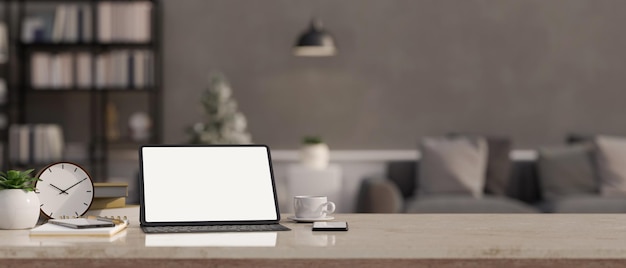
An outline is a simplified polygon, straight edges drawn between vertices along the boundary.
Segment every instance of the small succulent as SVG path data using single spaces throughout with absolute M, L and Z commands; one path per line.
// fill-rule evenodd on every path
M 306 145 L 320 144 L 324 142 L 323 141 L 321 137 L 317 136 L 306 136 L 302 139 L 302 143 Z
M 36 190 L 35 186 L 35 182 L 40 180 L 39 178 L 33 177 L 30 175 L 35 169 L 30 169 L 25 171 L 14 170 L 10 170 L 6 172 L 0 172 L 0 189 L 21 189 L 27 192 Z

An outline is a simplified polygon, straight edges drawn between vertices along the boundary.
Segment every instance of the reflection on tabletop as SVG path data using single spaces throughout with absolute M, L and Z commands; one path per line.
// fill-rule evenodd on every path
M 230 233 L 196 233 L 174 234 L 145 234 L 145 246 L 148 247 L 275 247 L 277 244 L 278 236 L 278 232 L 256 232 Z M 292 239 L 291 244 L 305 246 L 323 247 L 336 245 L 336 235 L 318 234 L 313 232 L 309 229 L 307 230 L 294 230 L 289 232 L 281 233 L 288 236 L 282 238 Z
M 39 243 L 40 246 L 65 246 L 84 243 L 103 243 L 120 244 L 126 242 L 127 230 L 123 230 L 118 233 L 112 236 L 77 236 L 67 235 L 35 236 L 30 236 L 30 241 L 33 242 Z
M 293 244 L 297 245 L 310 246 L 322 247 L 335 245 L 336 241 L 335 235 L 320 234 L 316 234 L 311 232 L 307 233 L 303 232 L 295 232 Z
M 209 247 L 275 247 L 276 245 L 278 233 L 274 232 L 252 232 L 248 233 L 201 233 L 179 234 L 146 234 L 145 239 L 145 246 L 148 247 Z
M 40 236 L 30 236 L 28 230 L 2 230 L 2 234 L 0 238 L 0 246 L 17 247 L 30 247 L 53 246 L 77 246 L 88 244 L 123 244 L 127 242 L 127 230 L 124 230 L 112 236 L 69 236 L 62 235 Z

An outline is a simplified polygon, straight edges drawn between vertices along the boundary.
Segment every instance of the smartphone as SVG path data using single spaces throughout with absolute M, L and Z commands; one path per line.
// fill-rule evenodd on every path
M 47 221 L 50 223 L 76 229 L 93 228 L 112 227 L 116 225 L 112 222 L 102 221 L 93 219 L 77 218 L 75 219 L 54 219 Z
M 344 221 L 340 221 L 338 222 L 314 222 L 313 225 L 312 231 L 348 231 L 348 223 Z

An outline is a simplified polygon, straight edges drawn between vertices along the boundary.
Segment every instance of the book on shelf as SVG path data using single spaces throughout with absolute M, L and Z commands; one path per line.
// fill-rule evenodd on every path
M 128 183 L 120 182 L 95 182 L 94 185 L 94 198 L 105 198 L 124 197 L 128 197 Z
M 102 2 L 98 3 L 98 12 L 97 16 L 98 20 L 98 40 L 103 43 L 114 42 L 149 42 L 151 39 L 151 23 L 152 3 L 148 1 L 138 1 L 134 2 Z
M 92 75 L 91 71 L 92 61 L 92 54 L 85 52 L 76 53 L 76 86 L 80 88 L 89 88 L 92 84 Z
M 63 156 L 64 141 L 63 132 L 59 125 L 51 124 L 30 124 L 20 125 L 14 124 L 9 127 L 9 147 L 10 153 L 9 158 L 12 162 L 20 164 L 42 163 L 61 160 Z
M 73 86 L 75 79 L 74 75 L 75 63 L 75 57 L 74 53 L 68 53 L 70 52 L 53 54 L 44 52 L 37 52 L 32 54 L 31 59 L 31 85 L 35 88 L 65 88 Z
M 94 20 L 90 4 L 58 4 L 55 8 L 26 17 L 22 22 L 22 43 L 68 43 L 89 42 L 94 38 L 93 29 Z M 112 2 L 104 1 L 97 4 L 97 40 L 104 43 L 119 42 L 128 42 L 143 43 L 150 42 L 152 28 L 151 24 L 153 4 L 149 1 L 121 2 Z
M 7 62 L 9 57 L 8 50 L 9 46 L 8 45 L 8 32 L 7 27 L 5 23 L 0 21 L 0 64 L 6 63 Z
M 136 43 L 149 43 L 152 38 L 152 17 L 153 3 L 149 1 L 139 1 L 117 2 L 101 1 L 95 6 L 96 12 L 92 14 L 92 6 L 88 4 L 73 4 L 69 3 L 57 4 L 55 8 L 43 8 L 33 12 L 21 21 L 21 40 L 25 43 L 84 43 L 91 42 L 94 38 L 103 43 L 123 42 Z M 97 36 L 93 35 L 94 22 L 97 26 Z
M 94 198 L 90 207 L 90 210 L 102 209 L 115 208 L 122 208 L 126 206 L 126 197 L 101 197 L 99 198 Z
M 51 80 L 50 78 L 51 70 L 50 72 L 52 54 L 48 53 L 40 52 L 36 52 L 31 55 L 31 73 L 30 71 L 31 79 L 31 85 L 34 87 L 44 87 L 49 86 Z
M 79 24 L 78 20 L 80 8 L 76 5 L 67 5 L 66 7 L 67 17 L 66 15 L 65 28 L 63 34 L 63 42 L 71 43 L 75 43 L 79 41 L 78 38 L 78 31 L 79 29 L 78 24 Z
M 53 9 L 43 9 L 23 19 L 22 24 L 21 40 L 25 43 L 68 43 L 87 42 L 91 41 L 93 36 L 92 29 L 93 21 L 90 4 L 59 4 Z
M 140 89 L 153 85 L 154 60 L 152 51 L 144 49 L 119 49 L 93 55 L 88 52 L 68 52 L 60 53 L 36 52 L 31 55 L 31 68 L 30 85 L 36 89 L 65 89 L 75 87 L 87 89 L 92 86 L 99 88 L 133 88 Z M 92 72 L 92 61 L 95 61 L 95 72 Z

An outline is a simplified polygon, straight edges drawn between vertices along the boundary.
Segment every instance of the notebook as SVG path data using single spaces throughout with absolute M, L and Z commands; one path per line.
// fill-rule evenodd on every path
M 291 229 L 279 224 L 280 216 L 269 147 L 265 145 L 145 145 L 140 148 L 140 226 L 145 233 L 229 232 L 266 231 L 285 231 Z
M 79 229 L 71 228 L 51 223 L 46 223 L 42 225 L 36 227 L 30 230 L 30 235 L 33 236 L 95 236 L 110 237 L 116 234 L 121 232 L 128 227 L 129 221 L 124 219 L 121 223 L 116 224 L 112 227 L 90 228 Z M 61 221 L 66 221 L 85 220 L 80 218 L 78 219 L 58 220 Z

